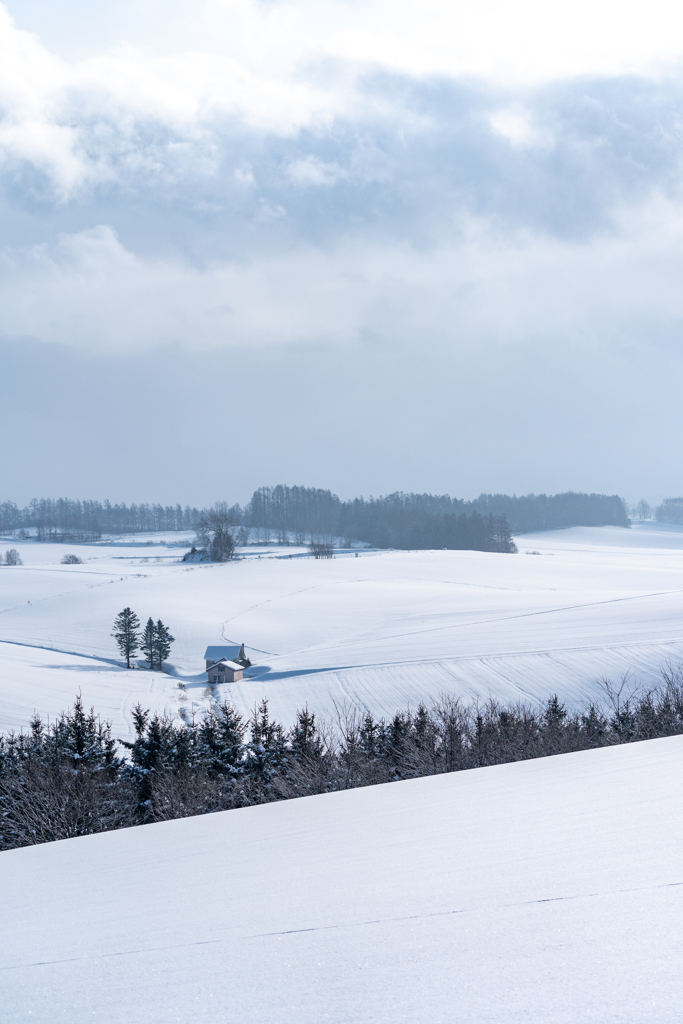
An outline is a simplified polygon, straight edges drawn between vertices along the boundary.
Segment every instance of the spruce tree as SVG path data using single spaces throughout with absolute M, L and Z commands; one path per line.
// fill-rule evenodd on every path
M 315 720 L 315 713 L 309 713 L 307 705 L 304 711 L 298 709 L 296 724 L 290 735 L 290 743 L 293 754 L 298 759 L 319 757 L 322 752 L 322 743 L 318 735 Z
M 154 670 L 156 659 L 156 632 L 153 620 L 149 617 L 145 626 L 142 636 L 140 647 L 149 663 L 150 670 Z
M 130 668 L 130 658 L 139 649 L 139 632 L 140 622 L 137 615 L 127 606 L 115 619 L 113 636 L 117 644 L 120 653 L 126 660 L 127 668 Z
M 197 735 L 197 757 L 209 772 L 220 775 L 237 776 L 243 772 L 245 749 L 244 740 L 245 724 L 233 705 L 225 702 L 210 709 L 199 724 Z
M 258 779 L 268 781 L 283 762 L 286 754 L 286 736 L 281 725 L 270 720 L 268 702 L 265 697 L 255 709 L 251 722 L 251 741 L 247 746 L 248 755 L 246 765 L 247 772 Z
M 153 648 L 156 662 L 159 668 L 163 670 L 163 662 L 168 659 L 171 650 L 171 646 L 175 639 L 170 633 L 169 629 L 165 625 L 159 619 L 153 628 L 154 632 Z

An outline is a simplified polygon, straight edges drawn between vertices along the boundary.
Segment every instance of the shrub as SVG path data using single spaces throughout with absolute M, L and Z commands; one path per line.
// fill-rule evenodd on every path
M 65 554 L 61 560 L 61 564 L 65 564 L 69 565 L 74 564 L 83 564 L 84 560 L 78 556 L 74 554 Z

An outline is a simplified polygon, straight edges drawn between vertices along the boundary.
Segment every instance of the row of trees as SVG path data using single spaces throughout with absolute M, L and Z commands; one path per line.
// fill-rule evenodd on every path
M 440 547 L 475 547 L 487 550 L 509 550 L 509 533 L 521 533 L 578 526 L 630 525 L 627 508 L 620 496 L 567 492 L 562 494 L 515 496 L 483 494 L 473 501 L 452 498 L 448 495 L 419 494 L 398 492 L 378 498 L 359 498 L 343 501 L 331 492 L 318 489 L 280 486 L 258 488 L 242 513 L 241 523 L 250 529 L 256 540 L 275 539 L 285 544 L 290 536 L 299 544 L 307 537 L 328 540 L 339 537 L 349 543 L 354 540 L 364 541 L 378 547 L 417 548 Z
M 671 498 L 664 499 L 660 506 L 655 509 L 655 519 L 660 522 L 672 524 L 683 525 L 683 497 Z
M 74 707 L 47 726 L 36 716 L 27 733 L 0 736 L 0 850 L 117 828 L 260 803 L 413 778 L 683 733 L 683 672 L 667 670 L 661 685 L 645 692 L 630 692 L 624 680 L 618 689 L 604 682 L 603 699 L 571 712 L 553 695 L 544 705 L 467 702 L 450 697 L 379 720 L 360 708 L 339 708 L 335 723 L 321 723 L 307 708 L 299 712 L 290 730 L 270 718 L 267 701 L 262 701 L 247 721 L 228 703 L 213 707 L 206 715 L 182 722 L 135 707 L 135 741 L 117 744 L 109 727 L 77 699 Z
M 279 486 L 258 488 L 245 507 L 219 502 L 210 509 L 154 505 L 113 505 L 108 501 L 78 501 L 70 499 L 35 499 L 23 510 L 11 502 L 0 503 L 0 532 L 22 530 L 42 541 L 93 541 L 105 534 L 192 530 L 201 533 L 211 516 L 229 514 L 233 527 L 241 532 L 238 543 L 248 540 L 306 543 L 310 539 L 329 542 L 334 538 L 367 542 L 378 547 L 430 547 L 438 543 L 433 538 L 443 532 L 448 540 L 454 529 L 458 535 L 465 529 L 463 517 L 478 516 L 487 522 L 491 517 L 501 525 L 505 516 L 509 532 L 520 533 L 577 526 L 630 525 L 624 500 L 615 495 L 565 493 L 553 495 L 514 496 L 483 494 L 471 502 L 444 495 L 420 494 L 398 492 L 378 498 L 360 497 L 344 501 L 330 491 L 317 488 Z M 454 528 L 454 515 L 462 525 Z
M 505 516 L 490 513 L 482 514 L 470 504 L 445 497 L 396 493 L 386 497 L 343 501 L 327 490 L 279 485 L 273 488 L 262 487 L 255 492 L 242 517 L 256 541 L 268 541 L 274 536 L 279 543 L 287 543 L 291 539 L 300 544 L 310 537 L 315 554 L 322 545 L 328 547 L 338 539 L 349 546 L 356 540 L 382 548 L 418 549 L 431 548 L 468 549 L 509 552 L 516 551 Z
M 608 525 L 630 528 L 630 520 L 626 503 L 619 495 L 590 494 L 569 492 L 552 495 L 509 496 L 500 494 L 490 495 L 482 494 L 472 503 L 481 514 L 506 515 L 513 533 L 518 534 L 548 530 L 563 529 L 575 526 L 604 526 Z
M 653 517 L 656 521 L 669 524 L 683 525 L 683 497 L 665 498 L 660 505 L 653 509 L 646 500 L 642 499 L 631 509 L 631 513 L 635 518 L 644 519 L 649 519 Z
M 103 534 L 195 530 L 201 513 L 195 508 L 154 504 L 113 504 L 108 501 L 40 498 L 32 500 L 26 507 L 20 508 L 12 501 L 0 502 L 0 532 L 4 533 L 23 529 L 40 541 L 90 541 L 99 539 Z
M 172 643 L 176 640 L 160 619 L 155 623 L 150 616 L 143 630 L 138 615 L 127 606 L 116 617 L 112 634 L 122 657 L 126 659 L 126 666 L 130 669 L 130 660 L 139 649 L 143 652 L 151 670 L 158 669 L 163 671 L 163 664 L 169 657 Z
M 385 527 L 355 539 L 368 540 L 376 546 L 408 549 L 425 548 L 438 548 L 509 552 L 517 551 L 504 516 L 484 516 L 474 513 L 470 515 L 449 515 L 421 516 L 416 520 L 405 519 L 394 523 L 392 530 Z M 199 560 L 228 561 L 234 557 L 236 548 L 236 536 L 245 544 L 244 527 L 238 527 L 232 511 L 207 513 L 200 521 L 197 537 L 198 550 L 195 546 L 183 557 L 185 561 Z M 333 557 L 334 535 L 311 533 L 309 547 L 316 559 Z M 348 538 L 346 542 L 349 546 L 354 538 Z

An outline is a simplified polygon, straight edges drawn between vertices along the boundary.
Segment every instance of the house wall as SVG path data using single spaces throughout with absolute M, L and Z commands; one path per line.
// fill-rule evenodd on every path
M 227 668 L 223 671 L 214 671 L 209 674 L 209 683 L 219 683 L 226 682 L 230 683 L 242 680 L 243 678 L 243 670 L 234 670 Z

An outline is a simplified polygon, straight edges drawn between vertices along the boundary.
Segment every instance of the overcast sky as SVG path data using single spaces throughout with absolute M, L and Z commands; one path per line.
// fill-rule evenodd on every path
M 0 500 L 56 495 L 203 504 L 219 499 L 244 501 L 259 484 L 284 482 L 330 487 L 343 497 L 404 489 L 473 497 L 483 491 L 599 490 L 655 500 L 683 493 L 683 195 L 683 18 L 674 2 L 403 0 L 118 0 L 13 0 L 0 6 L 0 339 L 3 446 Z

